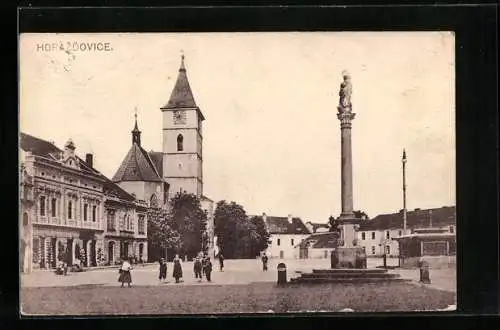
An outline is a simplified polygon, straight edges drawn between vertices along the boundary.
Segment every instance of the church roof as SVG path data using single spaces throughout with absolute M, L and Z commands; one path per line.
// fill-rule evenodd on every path
M 160 177 L 163 177 L 163 153 L 161 152 L 150 151 L 148 154 L 152 161 L 155 166 L 156 170 Z
M 134 181 L 157 182 L 163 182 L 152 159 L 145 150 L 136 143 L 133 144 L 112 179 L 113 182 Z
M 197 106 L 193 96 L 189 82 L 187 77 L 186 70 L 184 64 L 184 56 L 182 56 L 181 64 L 177 78 L 177 80 L 168 102 L 163 108 L 167 109 L 188 108 L 196 108 Z

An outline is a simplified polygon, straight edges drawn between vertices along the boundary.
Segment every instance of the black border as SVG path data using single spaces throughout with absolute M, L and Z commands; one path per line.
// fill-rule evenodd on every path
M 19 32 L 113 32 L 238 31 L 362 31 L 451 30 L 455 32 L 457 79 L 456 90 L 457 120 L 457 189 L 458 291 L 457 296 L 460 311 L 469 314 L 497 314 L 499 310 L 498 290 L 499 286 L 498 204 L 497 77 L 497 7 L 491 5 L 443 6 L 421 6 L 291 7 L 135 8 L 23 8 L 19 10 Z M 17 82 L 11 81 L 5 87 L 8 112 L 4 112 L 12 122 L 2 121 L 2 141 L 13 154 L 2 162 L 4 173 L 17 173 Z M 6 313 L 17 318 L 19 302 L 16 250 L 12 249 L 14 255 L 13 262 L 2 266 L 4 277 L 6 268 L 11 270 L 12 281 L 3 281 L 0 298 L 5 307 L 0 308 L 2 316 Z M 17 198 L 12 192 L 17 189 L 17 177 L 8 175 L 8 184 L 13 186 L 6 194 L 13 199 L 5 205 L 9 215 L 3 219 L 9 233 L 17 232 Z M 13 247 L 18 244 L 16 235 L 7 234 L 3 245 Z M 16 65 L 10 65 L 12 77 L 17 77 Z M 293 322 L 307 319 L 302 315 Z M 380 320 L 381 314 L 373 318 Z M 401 322 L 402 315 L 396 318 Z

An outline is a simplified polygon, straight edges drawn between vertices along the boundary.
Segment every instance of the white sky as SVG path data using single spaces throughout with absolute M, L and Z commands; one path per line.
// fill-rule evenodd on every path
M 352 127 L 354 208 L 364 210 L 372 217 L 378 214 L 396 212 L 402 208 L 401 154 L 404 147 L 407 152 L 407 200 L 409 209 L 455 205 L 455 75 L 453 34 L 444 32 L 401 32 L 345 33 L 316 32 L 310 33 L 98 34 L 23 34 L 20 40 L 20 131 L 54 142 L 61 148 L 71 136 L 81 157 L 87 152 L 93 152 L 95 167 L 111 178 L 130 147 L 134 109 L 137 105 L 143 147 L 148 150 L 162 151 L 162 120 L 160 107 L 167 102 L 176 79 L 180 62 L 180 51 L 184 50 L 187 74 L 197 103 L 206 117 L 204 124 L 204 194 L 216 201 L 224 199 L 242 204 L 249 214 L 293 215 L 317 222 L 326 222 L 329 215 L 340 215 L 340 124 L 335 115 L 342 69 L 351 71 L 353 86 L 353 111 L 357 114 Z M 109 42 L 113 50 L 109 52 L 73 52 L 74 58 L 62 51 L 37 52 L 37 43 L 60 42 Z

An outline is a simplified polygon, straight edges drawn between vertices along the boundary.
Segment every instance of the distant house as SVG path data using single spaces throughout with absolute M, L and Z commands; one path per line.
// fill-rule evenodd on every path
M 385 253 L 386 255 L 395 257 L 399 255 L 399 245 L 396 238 L 403 236 L 403 211 L 396 213 L 379 215 L 370 220 L 361 222 L 357 233 L 358 245 L 364 247 L 366 252 L 367 256 L 381 256 Z M 455 234 L 456 228 L 456 208 L 453 206 L 421 210 L 418 208 L 412 211 L 407 211 L 407 232 L 414 233 L 426 228 L 444 233 Z
M 268 248 L 264 252 L 271 258 L 278 258 L 282 259 L 295 257 L 295 247 L 300 244 L 302 240 L 311 235 L 311 232 L 300 218 L 289 215 L 287 217 L 269 216 L 264 213 L 263 212 L 262 217 L 270 235 Z
M 337 243 L 337 238 L 335 233 L 327 232 L 321 233 L 316 233 L 309 236 L 302 241 L 295 249 L 295 254 L 296 258 L 303 259 L 316 259 L 329 258 L 332 250 L 336 247 Z

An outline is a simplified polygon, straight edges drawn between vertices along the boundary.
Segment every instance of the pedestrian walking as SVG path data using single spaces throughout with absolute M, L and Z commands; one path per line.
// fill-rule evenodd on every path
M 132 267 L 127 258 L 125 258 L 119 270 L 120 275 L 117 282 L 121 282 L 121 287 L 124 287 L 124 283 L 128 283 L 128 287 L 131 287 L 132 278 L 131 275 L 131 271 Z
M 199 280 L 197 281 L 200 282 L 201 282 L 202 278 L 202 262 L 200 256 L 195 257 L 194 266 L 195 279 Z
M 175 279 L 176 283 L 178 283 L 180 282 L 180 278 L 184 277 L 183 276 L 181 264 L 181 262 L 178 254 L 176 254 L 174 259 L 173 262 L 174 263 L 173 270 L 173 276 Z
M 264 253 L 262 257 L 263 271 L 267 271 L 268 269 L 268 258 L 266 254 Z
M 224 257 L 222 253 L 223 252 L 219 252 L 218 256 L 219 262 L 220 270 L 222 273 L 224 266 Z
M 166 280 L 167 268 L 167 264 L 164 258 L 160 258 L 159 263 L 159 281 L 161 282 Z
M 203 270 L 208 282 L 212 282 L 211 281 L 212 263 L 208 255 L 206 255 L 202 263 Z

